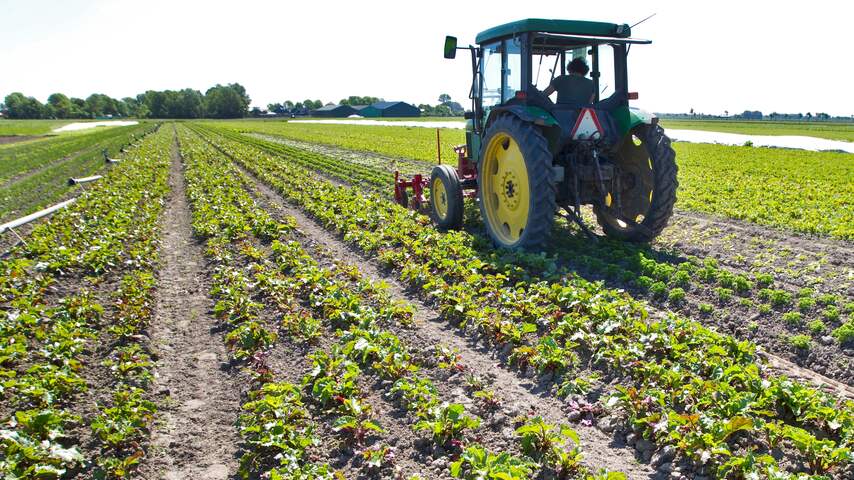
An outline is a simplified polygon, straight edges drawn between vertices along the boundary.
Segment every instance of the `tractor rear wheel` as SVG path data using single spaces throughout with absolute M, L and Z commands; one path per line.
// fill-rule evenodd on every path
M 617 151 L 616 163 L 620 177 L 621 191 L 617 205 L 615 192 L 609 192 L 602 203 L 593 207 L 598 222 L 607 236 L 634 242 L 648 242 L 654 239 L 666 226 L 673 211 L 678 183 L 674 151 L 670 140 L 659 125 L 642 125 L 626 135 Z
M 434 220 L 441 229 L 458 229 L 462 226 L 464 209 L 462 189 L 456 170 L 448 165 L 438 165 L 432 169 L 430 180 L 430 202 Z
M 553 157 L 548 147 L 548 142 L 537 127 L 512 115 L 502 115 L 495 119 L 486 132 L 483 154 L 478 166 L 478 192 L 481 211 L 488 235 L 497 246 L 517 250 L 536 250 L 544 246 L 550 234 L 556 209 L 555 188 L 553 173 Z

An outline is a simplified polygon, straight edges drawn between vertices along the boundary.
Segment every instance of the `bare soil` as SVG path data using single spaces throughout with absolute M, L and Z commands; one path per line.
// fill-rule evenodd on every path
M 40 136 L 32 136 L 20 135 L 14 136 L 0 136 L 0 145 L 4 144 L 8 144 L 21 142 L 30 140 L 40 138 Z
M 233 425 L 240 411 L 240 389 L 234 376 L 228 373 L 228 357 L 221 334 L 217 330 L 217 320 L 211 313 L 213 302 L 208 295 L 209 285 L 202 245 L 192 235 L 190 210 L 186 196 L 181 159 L 176 144 L 173 148 L 170 182 L 172 191 L 164 216 L 161 256 L 162 268 L 158 278 L 155 314 L 152 326 L 152 343 L 157 362 L 154 390 L 161 411 L 152 435 L 150 452 L 140 469 L 141 477 L 178 480 L 192 478 L 225 479 L 235 475 L 237 468 L 236 452 L 241 441 Z

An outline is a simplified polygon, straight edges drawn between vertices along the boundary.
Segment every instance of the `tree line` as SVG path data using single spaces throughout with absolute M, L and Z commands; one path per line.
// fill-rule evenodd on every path
M 88 119 L 102 117 L 169 118 L 240 118 L 247 115 L 250 99 L 244 87 L 237 83 L 225 85 L 218 84 L 210 88 L 203 94 L 198 90 L 191 89 L 156 91 L 150 90 L 133 97 L 115 99 L 103 94 L 93 94 L 85 99 L 69 97 L 61 93 L 54 93 L 48 97 L 47 102 L 43 104 L 34 97 L 28 97 L 19 92 L 8 94 L 0 105 L 0 109 L 7 118 L 16 119 Z
M 295 113 L 308 114 L 309 111 L 323 107 L 324 104 L 319 100 L 314 100 L 306 99 L 308 100 L 294 102 L 289 100 L 279 103 L 272 103 L 267 105 L 269 112 L 282 115 L 284 114 Z M 259 108 L 259 114 L 262 113 Z

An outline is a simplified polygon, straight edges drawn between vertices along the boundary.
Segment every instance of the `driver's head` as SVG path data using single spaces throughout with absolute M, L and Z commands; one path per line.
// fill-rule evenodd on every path
M 573 73 L 578 74 L 584 76 L 589 72 L 589 68 L 584 59 L 580 58 L 574 58 L 568 65 L 568 69 L 569 73 Z

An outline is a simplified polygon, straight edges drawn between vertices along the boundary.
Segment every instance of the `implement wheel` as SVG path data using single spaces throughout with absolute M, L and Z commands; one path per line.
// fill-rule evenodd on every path
M 675 161 L 675 153 L 671 146 L 671 142 L 659 125 L 643 125 L 635 129 L 624 138 L 615 160 L 621 180 L 620 205 L 616 205 L 612 191 L 607 195 L 601 205 L 594 205 L 593 210 L 601 227 L 608 236 L 624 240 L 638 242 L 648 242 L 654 239 L 666 226 L 673 211 L 673 206 L 676 200 L 677 178 L 677 167 Z
M 548 148 L 548 142 L 537 127 L 512 115 L 502 115 L 495 120 L 487 130 L 482 158 L 478 166 L 478 192 L 481 211 L 488 235 L 497 246 L 517 250 L 536 250 L 542 248 L 548 239 L 553 223 L 556 209 L 555 188 L 552 172 L 552 155 Z
M 432 168 L 430 184 L 430 202 L 434 220 L 441 229 L 458 229 L 462 226 L 464 209 L 462 189 L 456 170 L 448 165 L 440 165 Z

